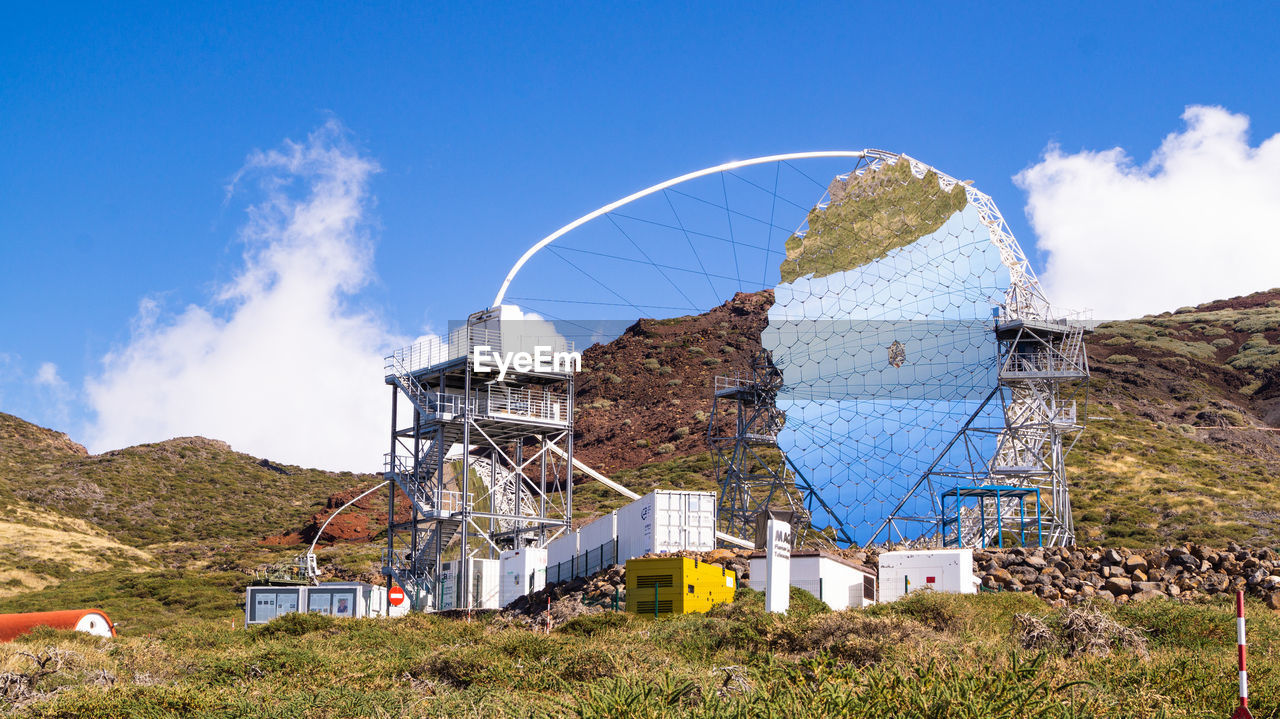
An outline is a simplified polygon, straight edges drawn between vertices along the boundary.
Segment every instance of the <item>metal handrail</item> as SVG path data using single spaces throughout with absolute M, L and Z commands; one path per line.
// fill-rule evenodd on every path
M 720 392 L 718 391 L 748 388 L 755 383 L 751 378 L 746 378 L 735 376 L 729 376 L 717 375 L 715 378 L 715 391 Z
M 413 372 L 469 356 L 476 347 L 487 347 L 496 352 L 502 352 L 504 345 L 503 334 L 500 328 L 462 326 L 450 331 L 446 339 L 433 337 L 396 350 L 385 358 L 384 368 L 387 375 L 405 376 Z M 553 352 L 570 352 L 574 350 L 574 343 L 558 335 L 546 336 L 519 336 L 517 344 L 521 346 L 549 346 Z
M 485 415 L 494 415 L 518 416 L 555 422 L 566 422 L 568 410 L 568 394 L 526 387 L 521 389 L 491 388 L 486 391 Z

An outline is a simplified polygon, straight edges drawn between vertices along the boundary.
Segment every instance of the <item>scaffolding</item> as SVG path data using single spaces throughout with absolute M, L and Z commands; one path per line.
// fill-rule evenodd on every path
M 712 410 L 708 424 L 708 442 L 712 450 L 714 471 L 719 487 L 717 520 L 719 532 L 735 537 L 751 537 L 755 531 L 757 516 L 770 508 L 792 512 L 793 532 L 801 532 L 808 526 L 813 513 L 811 505 L 816 502 L 824 507 L 823 501 L 777 445 L 777 435 L 786 418 L 776 407 L 777 394 L 782 385 L 782 376 L 773 364 L 767 351 L 762 350 L 753 358 L 750 374 L 743 376 L 719 376 L 715 378 Z
M 998 538 L 1001 525 L 1016 525 L 1025 512 L 1024 496 L 1011 493 L 1008 489 L 1035 490 L 1043 546 L 1070 546 L 1076 541 L 1064 460 L 1084 429 L 1089 372 L 1083 324 L 1062 319 L 1040 319 L 1008 310 L 997 317 L 994 327 L 999 363 L 997 385 L 876 532 L 872 539 L 884 532 L 887 540 L 912 539 L 913 533 L 903 532 L 900 523 L 925 523 L 925 533 L 914 533 L 916 543 L 942 540 L 957 546 L 986 546 Z M 943 509 L 942 494 L 954 495 L 956 489 L 976 490 L 1003 488 L 995 504 L 993 521 L 988 521 L 985 499 L 980 507 L 961 508 L 953 518 Z M 908 500 L 923 488 L 928 492 L 933 513 L 925 516 L 899 515 Z M 986 418 L 996 414 L 1001 421 L 993 425 Z
M 513 363 L 502 373 L 477 361 L 478 357 L 541 348 L 556 354 L 572 352 L 572 346 L 559 336 L 543 337 L 516 336 L 511 327 L 503 328 L 500 307 L 472 314 L 464 325 L 450 332 L 447 342 L 423 342 L 401 349 L 386 358 L 385 383 L 391 387 L 391 451 L 385 456 L 384 477 L 389 481 L 387 534 L 382 567 L 389 589 L 394 581 L 403 588 L 414 610 L 475 607 L 479 591 L 474 585 L 471 561 L 457 561 L 453 580 L 445 582 L 446 561 L 453 559 L 497 559 L 503 550 L 544 546 L 570 526 L 573 488 L 573 373 L 568 365 L 551 370 Z M 409 518 L 397 520 L 396 501 L 409 502 Z M 455 587 L 458 596 L 444 599 L 445 585 Z M 401 400 L 408 401 L 408 412 L 400 410 Z

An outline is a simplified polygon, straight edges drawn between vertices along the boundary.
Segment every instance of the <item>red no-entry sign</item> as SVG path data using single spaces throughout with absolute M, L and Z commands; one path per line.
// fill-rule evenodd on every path
M 398 586 L 393 586 L 388 593 L 388 600 L 392 606 L 400 606 L 405 601 L 406 597 L 403 589 Z

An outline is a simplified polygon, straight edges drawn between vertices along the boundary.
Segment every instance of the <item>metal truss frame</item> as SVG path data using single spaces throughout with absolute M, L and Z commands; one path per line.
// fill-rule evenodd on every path
M 945 513 L 939 495 L 958 486 L 974 487 L 997 486 L 1036 490 L 1043 519 L 1038 537 L 1047 546 L 1074 545 L 1075 537 L 1065 459 L 1082 432 L 1087 411 L 1089 369 L 1081 325 L 1013 320 L 995 324 L 1000 362 L 997 385 L 877 529 L 871 540 L 883 534 L 886 542 L 902 541 L 927 545 L 941 542 Z M 996 525 L 1015 525 L 1023 513 L 1022 499 L 1012 497 L 997 499 L 996 522 L 988 523 L 985 514 L 971 508 L 961 511 L 957 539 L 961 546 L 987 545 L 993 540 Z M 898 514 L 923 490 L 929 496 L 931 512 L 923 516 Z M 997 413 L 1003 421 L 994 425 L 984 418 Z M 904 522 L 923 528 L 914 532 L 904 531 Z M 959 453 L 964 459 L 943 463 Z M 959 443 L 964 452 L 951 452 Z
M 793 514 L 793 531 L 802 532 L 807 529 L 816 503 L 830 515 L 834 516 L 823 500 L 777 444 L 777 434 L 785 422 L 784 414 L 776 408 L 776 396 L 782 385 L 782 376 L 773 364 L 768 351 L 763 349 L 753 358 L 750 375 L 743 377 L 715 377 L 712 411 L 708 422 L 707 441 L 712 450 L 714 473 L 720 489 L 717 518 L 719 532 L 735 537 L 750 537 L 755 533 L 757 515 L 768 509 L 785 509 Z M 849 538 L 842 527 L 836 527 L 837 536 L 848 542 Z M 727 422 L 733 422 L 731 431 L 725 431 Z
M 571 525 L 573 484 L 573 373 L 508 371 L 502 383 L 471 367 L 471 347 L 484 346 L 501 351 L 500 308 L 471 315 L 464 331 L 451 333 L 447 352 L 437 346 L 405 348 L 387 358 L 386 382 L 391 388 L 391 451 L 385 458 L 384 475 L 391 484 L 388 494 L 388 527 L 382 567 L 389 587 L 393 581 L 404 589 L 414 610 L 438 609 L 447 604 L 443 596 L 446 558 L 497 558 L 502 550 L 545 545 Z M 457 563 L 457 608 L 472 609 L 476 601 L 469 560 Z M 410 520 L 396 522 L 396 498 L 410 503 Z M 408 399 L 411 423 L 404 423 L 398 404 L 401 398 Z

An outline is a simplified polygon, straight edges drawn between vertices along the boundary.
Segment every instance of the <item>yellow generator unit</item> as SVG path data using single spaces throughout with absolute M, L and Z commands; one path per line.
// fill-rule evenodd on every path
M 705 612 L 715 604 L 732 602 L 736 587 L 735 572 L 716 565 L 685 557 L 629 559 L 626 563 L 626 610 L 631 613 L 654 615 Z

